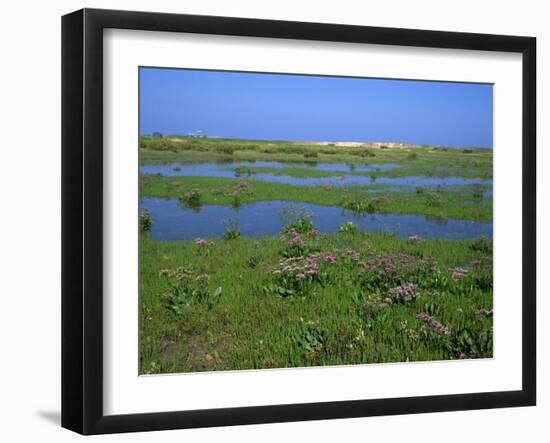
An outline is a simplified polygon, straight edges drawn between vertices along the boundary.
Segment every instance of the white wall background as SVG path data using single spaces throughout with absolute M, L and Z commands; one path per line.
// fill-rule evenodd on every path
M 549 221 L 549 206 L 541 203 L 550 190 L 541 170 L 550 171 L 549 156 L 543 154 L 543 137 L 548 131 L 550 94 L 543 83 L 543 77 L 550 78 L 550 31 L 544 2 L 534 0 L 512 1 L 479 1 L 465 0 L 451 3 L 431 0 L 374 2 L 343 0 L 335 2 L 285 0 L 247 1 L 200 0 L 178 3 L 165 0 L 147 1 L 142 0 L 82 1 L 57 0 L 45 2 L 19 0 L 3 4 L 0 46 L 0 148 L 0 270 L 0 438 L 5 442 L 36 441 L 72 442 L 85 438 L 59 428 L 60 401 L 60 16 L 82 7 L 143 10 L 351 24 L 537 36 L 538 42 L 539 249 L 539 276 L 546 272 L 550 262 L 549 236 L 541 227 Z M 186 440 L 255 442 L 356 440 L 424 442 L 431 441 L 461 442 L 465 440 L 511 442 L 523 441 L 544 442 L 550 438 L 550 384 L 547 376 L 550 372 L 550 325 L 543 322 L 550 305 L 544 296 L 550 289 L 549 281 L 539 277 L 539 377 L 539 407 L 327 421 L 120 435 L 95 437 L 94 441 L 162 442 Z

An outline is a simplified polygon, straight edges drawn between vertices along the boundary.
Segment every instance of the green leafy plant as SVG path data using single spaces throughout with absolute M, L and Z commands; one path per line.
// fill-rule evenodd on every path
M 296 328 L 291 332 L 290 337 L 292 345 L 297 348 L 312 356 L 326 349 L 328 343 L 331 337 L 330 331 L 312 322 L 307 322 Z
M 345 234 L 350 234 L 358 232 L 358 228 L 357 225 L 352 222 L 348 222 L 341 224 L 339 228 L 339 232 Z
M 287 233 L 293 230 L 301 234 L 309 235 L 315 232 L 315 228 L 313 223 L 311 219 L 307 217 L 300 217 L 287 225 L 283 230 L 284 233 Z
M 373 213 L 377 212 L 379 208 L 379 204 L 383 201 L 383 197 L 374 197 L 369 199 L 365 198 L 357 197 L 350 197 L 352 198 L 344 199 L 341 203 L 342 207 L 359 213 L 364 212 L 369 213 Z
M 226 228 L 224 235 L 224 239 L 227 240 L 232 240 L 240 238 L 241 235 L 239 230 L 238 230 L 231 228 Z
M 233 240 L 237 239 L 241 237 L 241 235 L 239 227 L 239 222 L 237 218 L 230 218 L 228 223 L 229 225 L 226 229 L 224 235 L 224 239 L 227 240 Z
M 205 274 L 200 274 L 196 276 L 190 270 L 183 268 L 177 268 L 173 273 L 167 274 L 171 279 L 169 288 L 163 295 L 167 309 L 178 315 L 182 314 L 193 305 L 200 304 L 205 304 L 209 311 L 220 302 L 222 291 L 222 287 L 217 287 L 213 292 L 208 288 L 209 275 Z
M 140 214 L 139 219 L 140 224 L 140 228 L 142 232 L 150 231 L 152 227 L 152 219 L 148 210 L 144 209 Z

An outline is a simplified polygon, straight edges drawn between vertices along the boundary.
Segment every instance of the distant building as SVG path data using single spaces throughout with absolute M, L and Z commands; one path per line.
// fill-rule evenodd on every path
M 198 130 L 197 131 L 191 132 L 188 133 L 187 136 L 193 138 L 207 138 L 207 135 L 202 132 L 204 131 Z

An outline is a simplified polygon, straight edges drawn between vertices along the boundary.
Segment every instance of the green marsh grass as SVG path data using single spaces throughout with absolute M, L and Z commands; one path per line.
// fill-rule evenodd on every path
M 274 273 L 286 259 L 305 267 L 303 258 L 284 256 L 288 244 L 281 238 L 239 238 L 231 240 L 216 239 L 204 246 L 194 241 L 168 243 L 154 241 L 143 235 L 141 241 L 140 272 L 141 297 L 140 301 L 141 373 L 204 371 L 435 360 L 492 357 L 492 262 L 486 240 L 474 241 L 403 239 L 390 235 L 347 232 L 333 235 L 305 235 L 309 255 L 315 257 L 320 269 L 317 277 L 304 283 L 294 273 L 294 280 L 278 279 Z M 377 272 L 392 265 L 396 270 L 379 277 Z
M 152 175 L 141 175 L 140 180 L 140 196 L 166 198 L 186 196 L 195 189 L 200 189 L 200 204 L 234 204 L 236 195 L 239 205 L 259 201 L 278 200 L 303 202 L 322 205 L 349 206 L 353 210 L 353 202 L 364 201 L 373 203 L 373 211 L 384 213 L 429 215 L 445 218 L 468 219 L 482 221 L 492 219 L 492 198 L 488 197 L 481 200 L 474 195 L 470 186 L 459 186 L 430 193 L 429 192 L 419 193 L 415 190 L 392 191 L 384 192 L 387 187 L 375 183 L 368 186 L 304 186 L 279 183 L 272 183 L 254 179 L 237 179 L 213 177 L 195 177 L 187 176 L 171 177 Z

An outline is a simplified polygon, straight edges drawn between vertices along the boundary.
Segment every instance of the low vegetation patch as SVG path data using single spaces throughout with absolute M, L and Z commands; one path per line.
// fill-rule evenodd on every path
M 179 197 L 180 202 L 181 202 L 185 205 L 191 208 L 196 208 L 201 206 L 201 194 L 200 190 L 195 188 L 188 192 L 186 192 Z
M 141 231 L 143 232 L 150 231 L 152 226 L 152 219 L 148 210 L 144 209 L 145 210 L 142 210 L 139 217 L 140 227 Z

